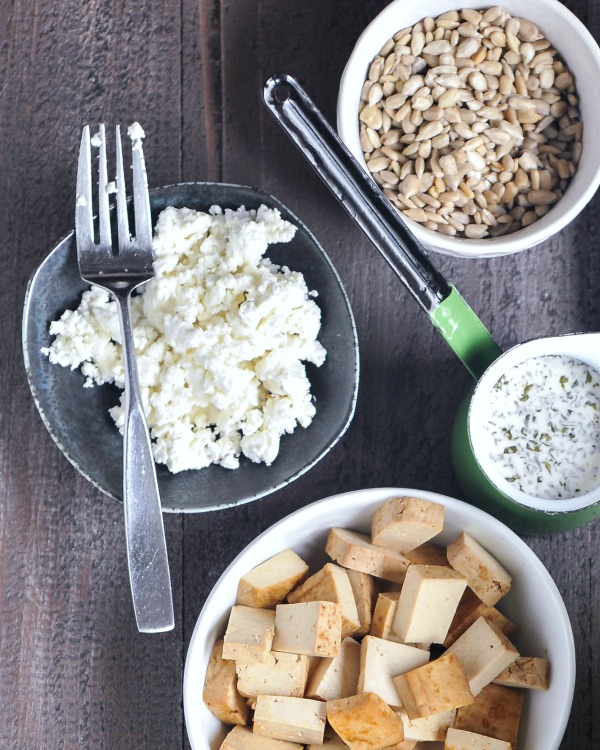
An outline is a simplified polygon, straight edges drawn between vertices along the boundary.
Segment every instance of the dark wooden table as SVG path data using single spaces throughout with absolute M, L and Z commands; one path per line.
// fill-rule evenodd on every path
M 207 593 L 226 565 L 258 533 L 294 509 L 333 493 L 374 486 L 407 486 L 462 496 L 451 469 L 449 436 L 456 408 L 470 378 L 390 271 L 285 138 L 259 100 L 262 83 L 276 71 L 294 73 L 333 122 L 340 73 L 360 31 L 387 3 L 383 0 L 180 0 L 105 0 L 37 2 L 0 1 L 0 327 L 0 749 L 174 750 L 188 746 L 182 708 L 182 671 L 192 629 Z M 122 508 L 80 477 L 57 449 L 38 416 L 26 383 L 21 350 L 21 311 L 28 278 L 55 241 L 72 228 L 76 153 L 83 123 L 127 123 L 136 119 L 147 129 L 146 153 L 151 185 L 202 179 L 250 184 L 276 195 L 305 221 L 329 253 L 349 293 L 361 342 L 361 384 L 356 416 L 346 436 L 315 468 L 284 490 L 252 504 L 223 512 L 165 517 L 176 608 L 176 631 L 153 637 L 136 633 L 127 580 Z M 596 198 L 570 227 L 544 245 L 519 255 L 493 260 L 436 259 L 504 347 L 541 334 L 600 329 L 599 202 Z M 600 661 L 597 645 L 600 622 L 600 526 L 598 522 L 566 534 L 526 538 L 549 569 L 565 599 L 575 633 L 578 673 L 573 713 L 562 747 L 566 750 L 600 749 Z M 593 0 L 568 0 L 567 4 L 597 36 L 600 32 L 600 6 Z

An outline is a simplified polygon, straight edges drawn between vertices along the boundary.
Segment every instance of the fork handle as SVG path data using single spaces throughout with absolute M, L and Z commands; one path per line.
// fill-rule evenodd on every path
M 130 290 L 121 294 L 117 291 L 115 295 L 118 305 L 125 375 L 125 410 L 124 433 L 123 494 L 128 563 L 132 595 L 137 625 L 140 632 L 159 632 L 174 629 L 174 616 L 171 585 L 162 514 L 155 468 L 150 439 L 140 395 L 130 314 Z

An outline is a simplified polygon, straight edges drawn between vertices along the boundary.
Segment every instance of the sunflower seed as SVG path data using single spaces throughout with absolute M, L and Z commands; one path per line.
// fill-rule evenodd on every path
M 429 218 L 426 212 L 421 208 L 412 208 L 404 211 L 404 215 L 413 220 L 420 223 L 426 222 Z
M 541 36 L 539 30 L 536 25 L 532 22 L 521 18 L 519 19 L 520 23 L 518 34 L 522 40 L 532 42 L 537 40 Z
M 471 87 L 476 91 L 486 91 L 488 87 L 486 79 L 482 72 L 476 71 L 470 75 L 468 80 Z
M 488 227 L 482 224 L 478 224 L 470 223 L 465 226 L 464 231 L 467 238 L 472 239 L 482 239 L 487 235 L 488 231 Z
M 437 120 L 426 123 L 426 124 L 421 127 L 417 134 L 416 140 L 421 141 L 432 138 L 440 134 L 443 130 L 443 126 L 441 122 Z
M 450 52 L 451 48 L 449 41 L 443 39 L 433 41 L 428 44 L 423 48 L 423 52 L 432 55 L 439 55 Z

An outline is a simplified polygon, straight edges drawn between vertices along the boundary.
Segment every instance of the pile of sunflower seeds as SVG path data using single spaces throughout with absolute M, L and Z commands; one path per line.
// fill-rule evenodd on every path
M 531 21 L 514 17 L 498 6 L 480 11 L 469 9 L 445 12 L 436 19 L 428 18 L 393 35 L 372 62 L 362 90 L 359 118 L 361 147 L 369 170 L 390 201 L 405 215 L 433 231 L 475 239 L 504 235 L 534 223 L 560 199 L 574 173 L 582 153 L 582 126 L 573 76 L 556 50 Z

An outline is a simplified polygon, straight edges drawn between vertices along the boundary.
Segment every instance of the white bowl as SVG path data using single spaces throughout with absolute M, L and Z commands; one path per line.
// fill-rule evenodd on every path
M 439 540 L 446 545 L 462 531 L 467 531 L 494 555 L 513 575 L 513 586 L 500 605 L 500 609 L 518 625 L 514 635 L 514 643 L 524 655 L 543 656 L 551 661 L 551 685 L 547 692 L 529 691 L 525 699 L 519 739 L 519 750 L 558 750 L 568 720 L 573 696 L 575 675 L 575 657 L 572 631 L 564 603 L 550 575 L 529 547 L 515 534 L 493 517 L 461 501 L 436 494 L 409 489 L 383 488 L 351 492 L 321 500 L 292 513 L 261 534 L 239 554 L 222 575 L 204 604 L 193 633 L 186 660 L 183 691 L 185 716 L 188 735 L 193 750 L 217 750 L 227 730 L 202 703 L 202 692 L 210 651 L 215 640 L 223 635 L 229 612 L 235 601 L 239 578 L 246 572 L 285 548 L 291 547 L 314 568 L 326 561 L 324 547 L 329 527 L 338 526 L 369 532 L 371 514 L 388 497 L 409 494 L 446 505 L 445 526 Z
M 561 54 L 575 78 L 580 104 L 583 126 L 583 152 L 577 171 L 564 195 L 546 215 L 527 227 L 501 237 L 472 240 L 447 236 L 424 228 L 414 221 L 406 219 L 407 225 L 426 248 L 455 256 L 470 257 L 490 257 L 514 253 L 536 245 L 560 231 L 578 215 L 592 197 L 600 183 L 600 141 L 595 135 L 596 125 L 600 120 L 600 103 L 596 83 L 600 78 L 600 49 L 584 25 L 564 6 L 556 0 L 506 0 L 500 4 L 510 13 L 533 21 Z M 342 75 L 337 108 L 337 122 L 339 135 L 360 164 L 366 167 L 360 143 L 358 114 L 361 90 L 371 62 L 388 39 L 398 31 L 428 16 L 435 17 L 446 11 L 462 8 L 485 8 L 498 4 L 490 0 L 466 0 L 459 2 L 451 0 L 394 0 L 368 26 L 357 41 Z

